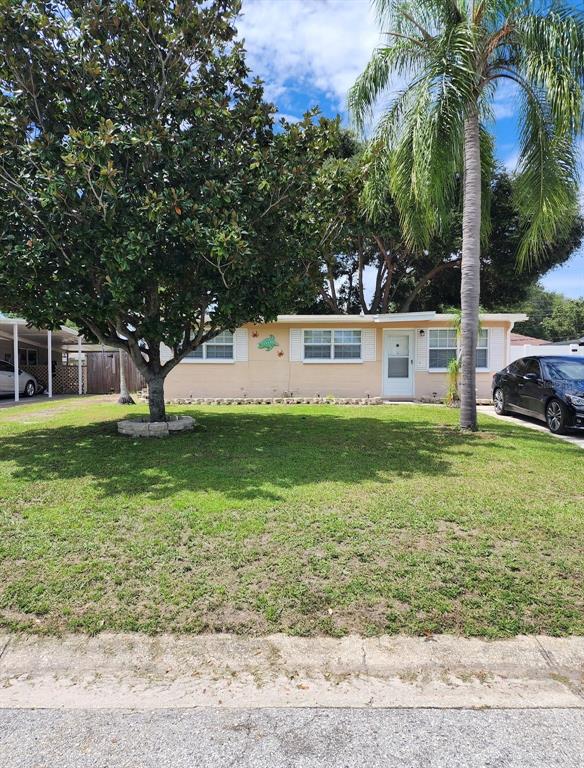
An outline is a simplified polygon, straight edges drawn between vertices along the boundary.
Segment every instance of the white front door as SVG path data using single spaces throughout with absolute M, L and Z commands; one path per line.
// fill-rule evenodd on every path
M 415 336 L 414 331 L 386 331 L 384 332 L 383 375 L 383 392 L 385 397 L 411 397 L 414 393 L 414 350 Z

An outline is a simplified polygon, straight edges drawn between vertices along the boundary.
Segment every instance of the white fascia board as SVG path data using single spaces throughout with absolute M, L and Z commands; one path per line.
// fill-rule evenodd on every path
M 517 322 L 521 322 L 528 319 L 528 315 L 521 313 L 480 313 L 480 321 L 495 322 L 505 321 L 513 323 Z M 451 322 L 455 320 L 457 316 L 453 314 L 438 314 L 435 319 L 438 321 Z
M 427 311 L 425 312 L 393 313 L 382 314 L 373 316 L 375 323 L 387 323 L 410 322 L 415 323 L 419 321 L 433 321 L 437 316 L 435 311 Z
M 374 323 L 374 316 L 370 315 L 278 315 L 276 323 L 308 325 L 320 324 L 327 325 L 359 323 Z
M 370 324 L 389 323 L 426 321 L 435 319 L 437 312 L 432 311 L 428 312 L 394 313 L 370 315 L 279 315 L 277 319 L 277 323 L 309 325 L 318 324 L 328 325 L 357 323 L 362 324 Z

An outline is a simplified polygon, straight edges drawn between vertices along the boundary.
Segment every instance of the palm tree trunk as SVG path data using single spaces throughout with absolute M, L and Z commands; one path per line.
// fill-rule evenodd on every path
M 118 404 L 134 404 L 134 401 L 129 392 L 127 386 L 125 366 L 126 358 L 126 353 L 121 349 L 119 350 L 120 384 L 120 395 L 118 399 Z
M 464 143 L 463 214 L 463 229 L 461 275 L 461 309 L 462 313 L 461 332 L 461 405 L 460 422 L 461 428 L 475 431 L 477 427 L 476 392 L 476 353 L 479 319 L 480 287 L 480 240 L 481 218 L 481 175 L 480 136 L 478 114 L 476 110 L 465 120 Z

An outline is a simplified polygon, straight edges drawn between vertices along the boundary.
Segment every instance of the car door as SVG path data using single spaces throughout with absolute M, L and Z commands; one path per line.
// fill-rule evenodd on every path
M 8 394 L 14 392 L 14 373 L 12 365 L 4 361 L 0 361 L 0 394 Z
M 525 361 L 524 359 L 519 359 L 509 366 L 505 374 L 503 385 L 507 405 L 513 409 L 520 407 L 519 398 L 519 381 L 524 369 Z
M 540 363 L 537 358 L 525 358 L 521 374 L 518 380 L 518 406 L 525 412 L 539 417 L 543 416 L 544 408 L 541 397 L 543 383 Z

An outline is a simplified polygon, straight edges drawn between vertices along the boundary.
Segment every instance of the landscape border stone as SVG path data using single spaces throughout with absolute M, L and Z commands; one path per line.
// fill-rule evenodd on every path
M 193 417 L 186 415 L 170 415 L 165 422 L 150 422 L 147 417 L 137 418 L 122 420 L 117 423 L 119 434 L 132 437 L 166 437 L 171 434 L 193 430 L 196 423 Z
M 195 397 L 189 397 L 166 399 L 166 403 L 172 405 L 273 405 L 333 405 L 372 406 L 392 404 L 398 402 L 379 397 L 350 398 L 328 397 L 281 397 L 250 398 L 244 397 L 231 398 Z M 442 399 L 417 398 L 412 401 L 404 401 L 404 405 L 412 402 L 419 404 L 442 405 Z M 490 405 L 493 401 L 486 399 L 478 399 L 477 405 Z M 139 395 L 139 401 L 148 403 L 148 394 L 144 392 Z

